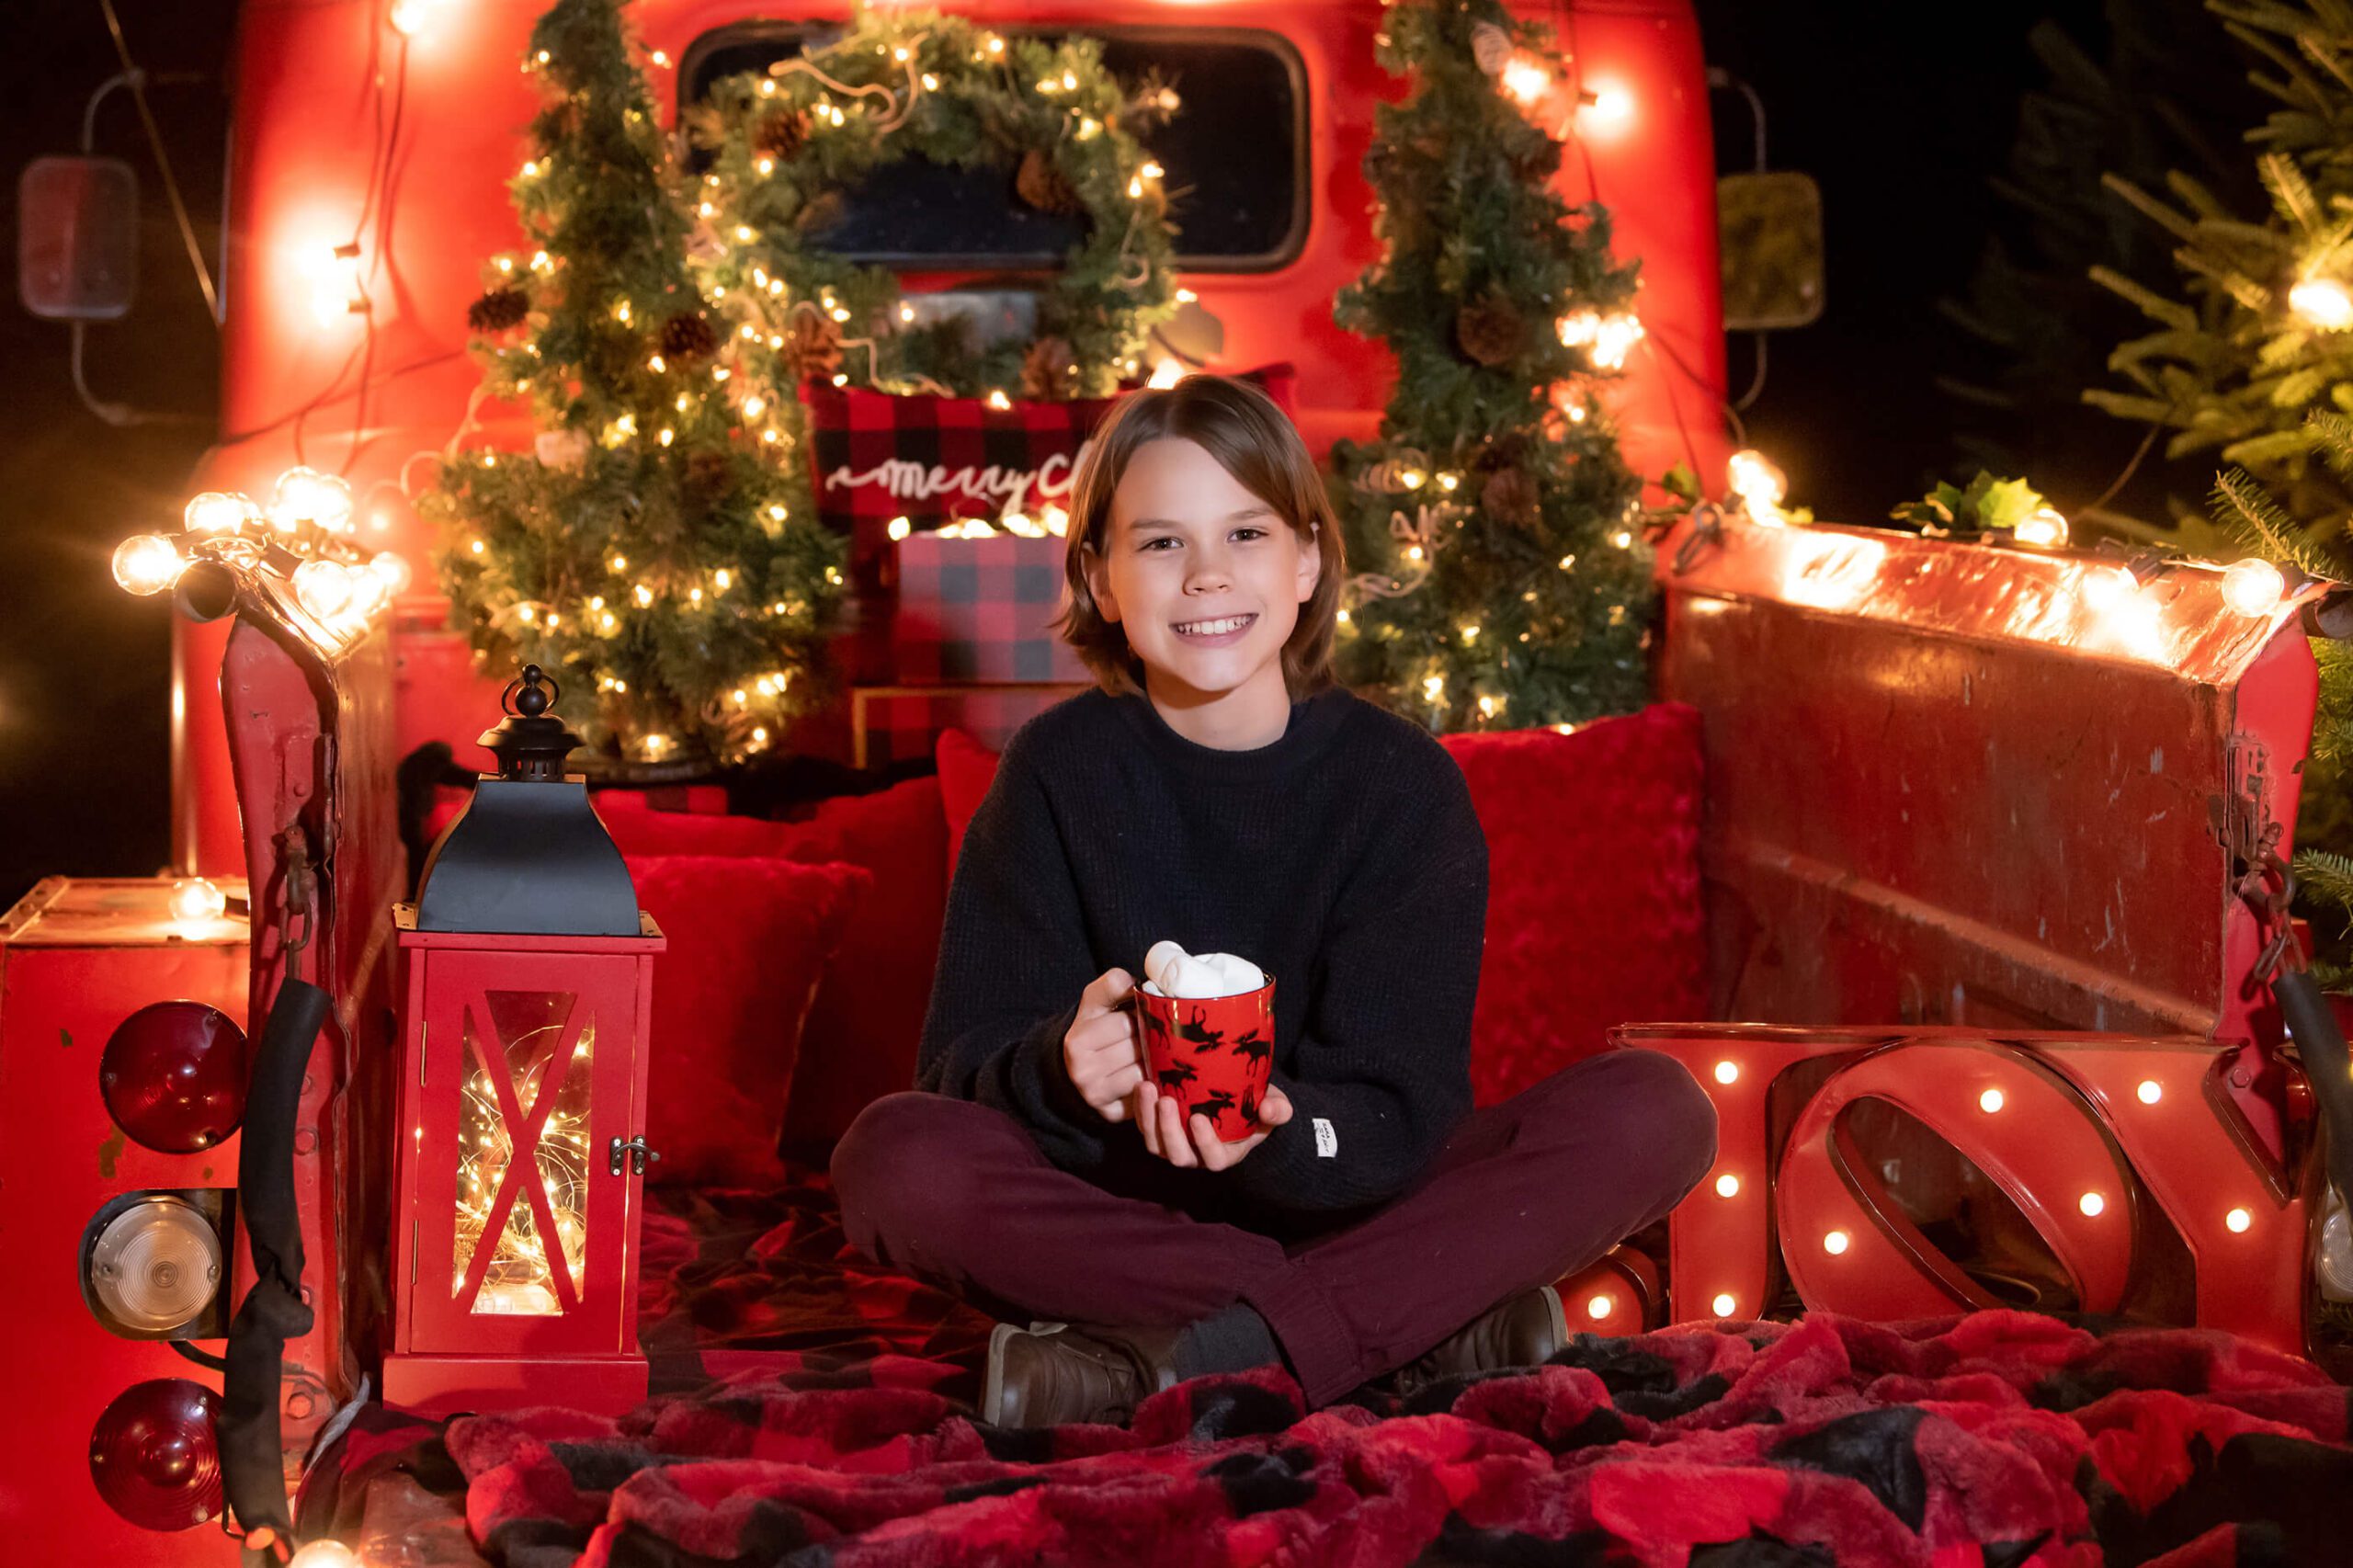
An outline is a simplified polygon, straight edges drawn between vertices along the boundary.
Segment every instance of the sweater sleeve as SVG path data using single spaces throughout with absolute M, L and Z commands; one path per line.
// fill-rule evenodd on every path
M 1017 735 L 1006 747 L 995 779 L 969 824 L 950 886 L 936 975 L 918 1051 L 916 1087 L 991 1106 L 1020 1122 L 1056 1165 L 1076 1170 L 1101 1164 L 1110 1126 L 1086 1104 L 1069 1080 L 1061 1048 L 1086 985 L 1095 977 L 1074 878 L 1045 791 Z
M 1488 881 L 1487 846 L 1460 768 L 1446 756 L 1427 801 L 1400 814 L 1397 825 L 1375 840 L 1384 859 L 1351 881 L 1324 949 L 1321 983 L 1295 1051 L 1278 1051 L 1291 1066 L 1270 1076 L 1292 1101 L 1292 1117 L 1228 1174 L 1236 1190 L 1256 1204 L 1297 1214 L 1328 1213 L 1387 1201 L 1408 1185 L 1470 1108 L 1469 1053 L 1472 1019 L 1483 949 Z

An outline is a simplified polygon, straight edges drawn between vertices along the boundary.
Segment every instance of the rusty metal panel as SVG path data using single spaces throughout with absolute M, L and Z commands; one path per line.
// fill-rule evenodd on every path
M 2214 570 L 2179 567 L 2140 585 L 2113 557 L 2027 551 L 1850 529 L 1766 528 L 1733 520 L 1711 541 L 1685 521 L 1659 551 L 1667 613 L 1661 693 L 1701 710 L 1709 786 L 1703 839 L 1716 1017 L 1794 1024 L 1951 1023 L 2244 1037 L 2265 1028 L 2241 982 L 2255 953 L 2252 919 L 2235 899 L 2226 825 L 2254 809 L 2291 824 L 2318 685 L 2293 596 L 2261 616 L 2229 608 Z

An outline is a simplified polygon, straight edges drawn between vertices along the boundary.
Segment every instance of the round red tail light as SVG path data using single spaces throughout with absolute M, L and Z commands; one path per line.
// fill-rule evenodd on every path
M 245 1032 L 219 1009 L 193 1001 L 165 1001 L 138 1009 L 112 1032 L 100 1062 L 100 1090 L 109 1113 L 125 1133 L 146 1147 L 167 1153 L 193 1153 L 216 1145 L 237 1130 L 244 1111 L 249 1066 Z
M 132 1385 L 108 1405 L 92 1429 L 89 1464 L 100 1496 L 124 1518 L 142 1528 L 161 1531 L 181 1530 L 216 1518 L 222 1509 L 223 1489 L 216 1432 L 220 1403 L 213 1392 L 187 1379 L 156 1379 Z

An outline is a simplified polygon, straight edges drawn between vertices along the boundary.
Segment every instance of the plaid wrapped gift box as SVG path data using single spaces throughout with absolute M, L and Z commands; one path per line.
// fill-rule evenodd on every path
M 963 729 L 984 745 L 1000 751 L 1014 731 L 1033 715 L 1089 688 L 1092 681 L 1042 682 L 982 687 L 928 686 L 862 687 L 852 692 L 854 765 L 861 768 L 887 767 L 909 758 L 932 756 L 939 732 L 950 727 Z
M 1076 462 L 1087 437 L 1117 400 L 1016 401 L 1000 410 L 980 399 L 892 395 L 813 381 L 803 383 L 820 517 L 826 526 L 849 537 L 853 639 L 849 666 L 863 684 L 918 676 L 893 669 L 892 624 L 899 606 L 898 556 L 888 530 L 893 518 L 907 517 L 911 540 L 960 517 L 996 518 L 1008 511 L 1040 512 L 1046 505 L 1066 502 Z
M 1062 601 L 1067 541 L 1062 535 L 964 538 L 915 533 L 898 546 L 899 597 L 892 631 L 895 678 L 902 683 L 1040 681 L 1086 682 L 1091 678 L 1076 653 L 1050 629 Z

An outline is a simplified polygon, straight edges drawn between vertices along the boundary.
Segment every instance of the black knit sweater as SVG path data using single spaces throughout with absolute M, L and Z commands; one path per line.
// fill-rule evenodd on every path
M 1471 1108 L 1467 1052 L 1484 937 L 1488 850 L 1461 770 L 1444 746 L 1415 724 L 1335 686 L 1292 706 L 1284 735 L 1266 747 L 1234 752 L 1202 745 L 1174 732 L 1145 698 L 1089 691 L 1039 714 L 1016 732 L 961 845 L 919 1056 L 917 1087 L 989 1104 L 1018 1120 L 1053 1164 L 1105 1186 L 1274 1233 L 1318 1229 L 1397 1196 Z M 1108 1123 L 1079 1098 L 1067 1075 L 1062 1046 L 1086 983 L 1115 965 L 1142 982 L 1145 952 L 1164 938 L 1194 952 L 1229 951 L 1259 964 L 1276 981 L 1274 1081 L 1291 1099 L 1294 1116 L 1230 1171 L 1177 1170 L 1148 1153 L 1131 1122 Z

